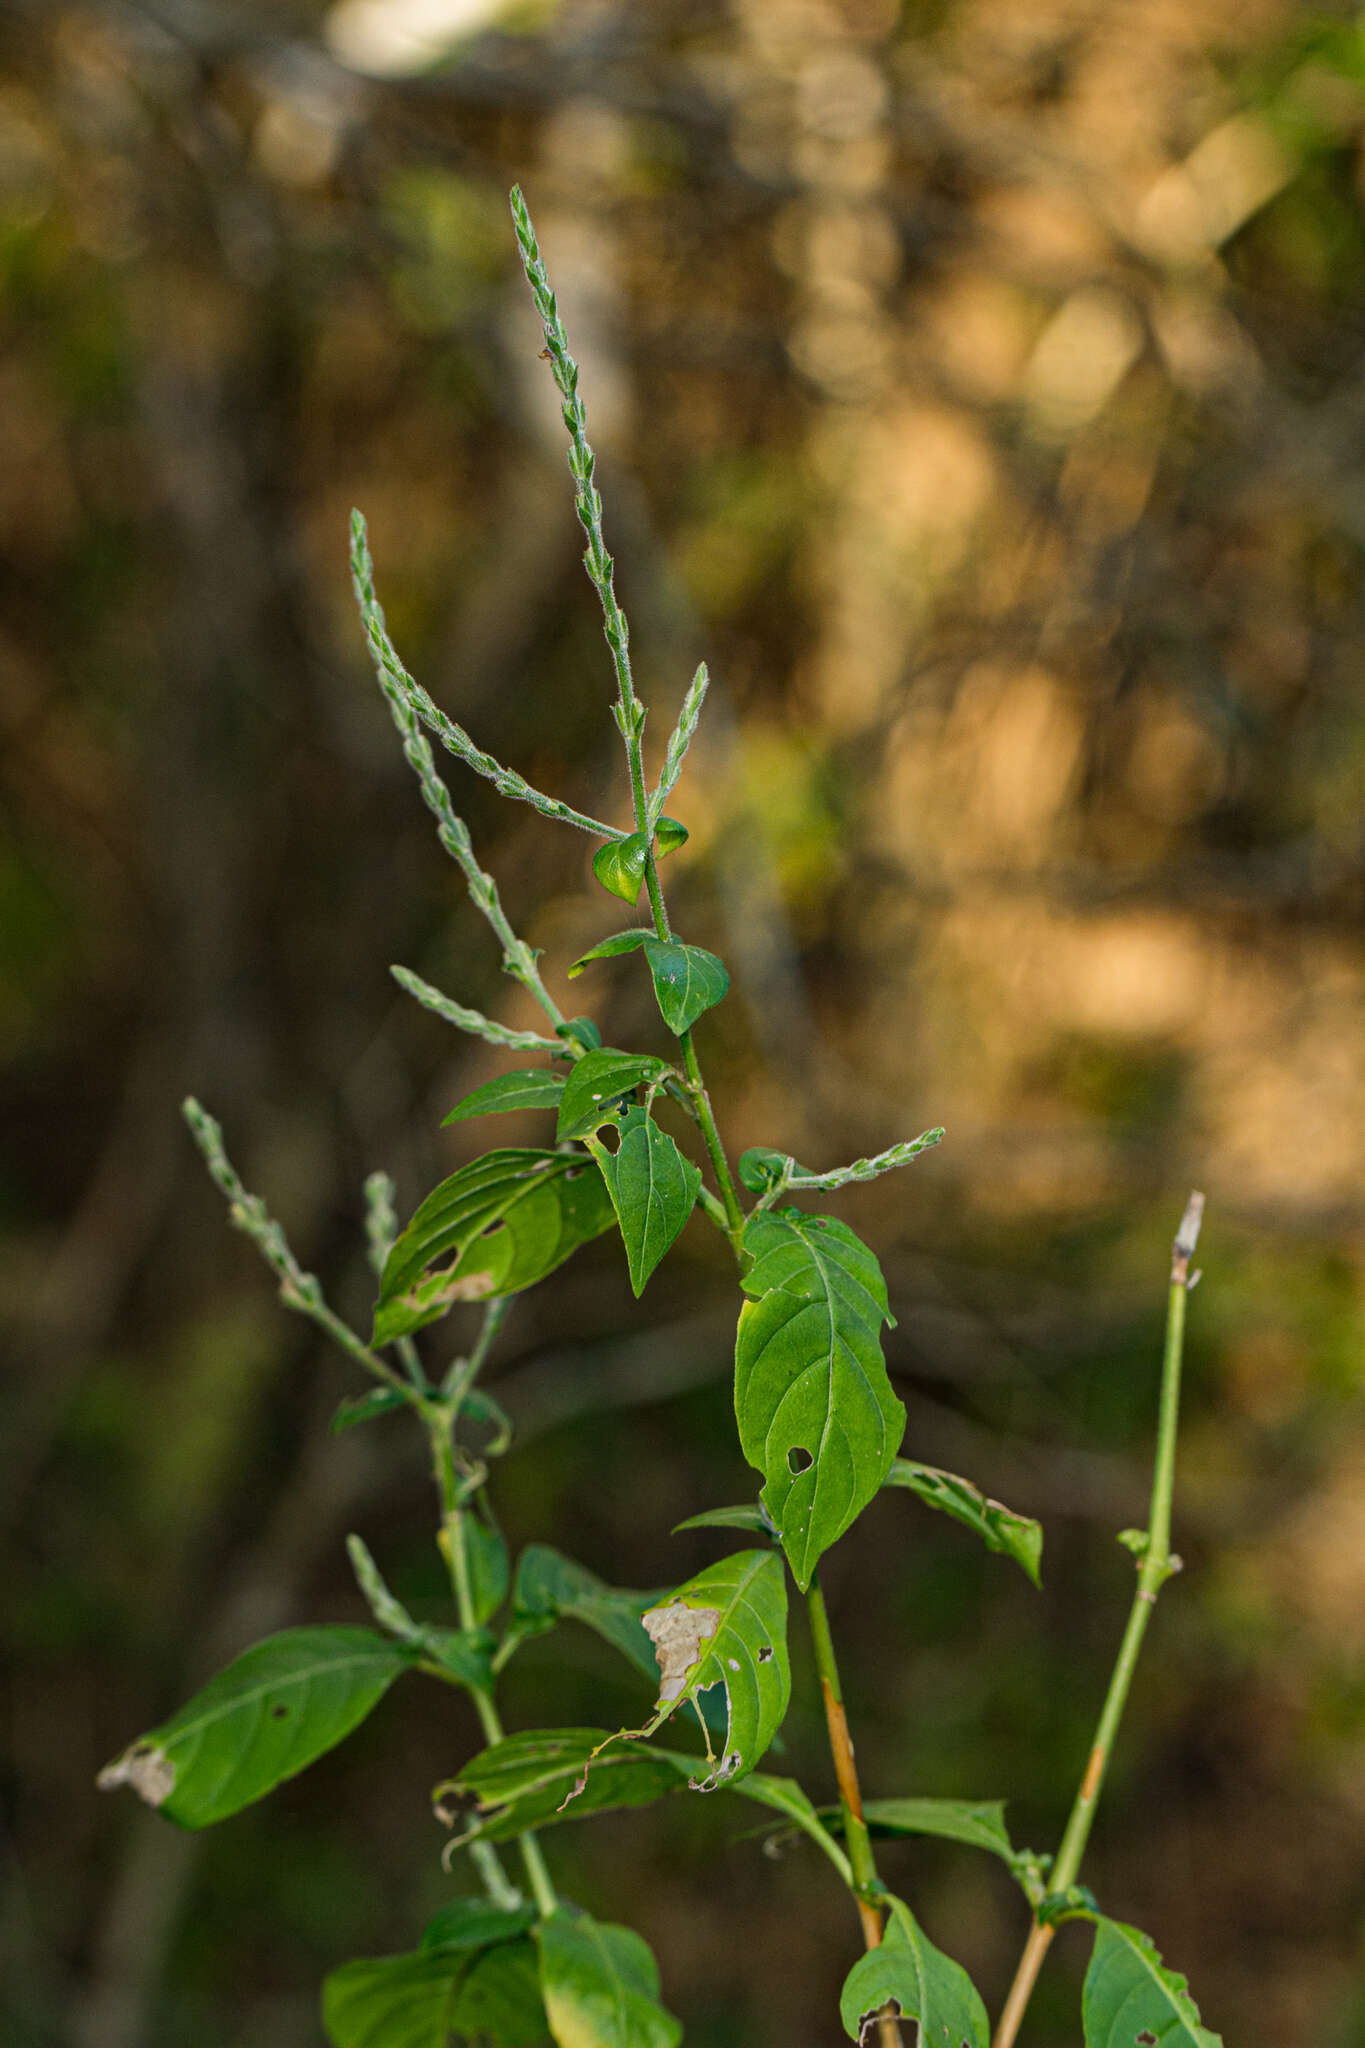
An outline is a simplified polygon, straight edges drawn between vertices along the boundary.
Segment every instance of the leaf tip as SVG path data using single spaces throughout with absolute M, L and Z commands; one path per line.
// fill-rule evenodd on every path
M 176 1767 L 160 1747 L 144 1739 L 138 1739 L 120 1756 L 104 1767 L 96 1776 L 96 1788 L 102 1791 L 112 1791 L 127 1784 L 151 1807 L 160 1808 L 175 1789 Z

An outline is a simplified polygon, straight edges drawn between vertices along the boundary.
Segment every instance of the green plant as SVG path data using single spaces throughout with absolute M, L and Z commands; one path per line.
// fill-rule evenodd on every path
M 539 1836 L 563 1817 L 644 1803 L 684 1788 L 754 1800 L 818 1845 L 852 1900 L 866 1947 L 845 1983 L 840 2012 L 850 2038 L 898 2039 L 898 2018 L 916 2022 L 921 2043 L 987 2048 L 990 2024 L 973 1984 L 879 1880 L 871 1831 L 945 1835 L 1001 1857 L 1024 1891 L 1032 1928 L 994 2043 L 1009 2048 L 1058 1922 L 1083 1917 L 1097 1929 L 1083 2006 L 1089 2048 L 1217 2043 L 1144 1934 L 1104 1916 L 1077 1878 L 1146 1626 L 1171 1571 L 1170 1519 L 1185 1306 L 1203 1198 L 1192 1196 L 1175 1242 L 1149 1527 L 1122 1536 L 1137 1558 L 1137 1593 L 1070 1822 L 1055 1861 L 1012 1847 L 1000 1806 L 913 1796 L 863 1801 L 818 1564 L 884 1486 L 906 1488 L 1038 1577 L 1042 1531 L 959 1478 L 899 1456 L 905 1418 L 881 1355 L 888 1294 L 875 1256 L 843 1222 L 793 1203 L 901 1167 L 939 1143 L 939 1128 L 828 1173 L 810 1172 L 780 1150 L 751 1148 L 732 1171 L 703 1077 L 692 1029 L 729 988 L 722 961 L 672 930 L 659 865 L 688 835 L 666 811 L 701 713 L 708 677 L 699 667 L 650 789 L 626 621 L 616 600 L 575 367 L 520 192 L 511 195 L 515 229 L 563 407 L 588 573 L 601 601 L 634 809 L 626 832 L 545 796 L 480 750 L 403 669 L 376 597 L 364 522 L 353 517 L 354 583 L 378 677 L 441 840 L 503 948 L 503 964 L 545 1013 L 547 1032 L 510 1030 L 395 969 L 402 986 L 457 1028 L 540 1059 L 475 1089 L 447 1123 L 531 1107 L 556 1120 L 545 1147 L 493 1149 L 441 1182 L 400 1230 L 384 1174 L 367 1182 L 369 1248 L 380 1290 L 368 1341 L 335 1315 L 260 1200 L 240 1184 L 214 1121 L 192 1100 L 185 1114 L 232 1217 L 276 1272 L 284 1305 L 314 1320 L 375 1383 L 337 1415 L 344 1428 L 405 1407 L 425 1432 L 439 1500 L 438 1542 L 450 1581 L 457 1627 L 421 1624 L 394 1597 L 358 1535 L 348 1550 L 376 1627 L 293 1628 L 257 1644 L 105 1770 L 101 1785 L 128 1784 L 173 1822 L 196 1829 L 239 1811 L 338 1743 L 409 1670 L 469 1693 L 487 1743 L 434 1797 L 483 1889 L 443 1906 L 410 1954 L 344 1964 L 324 1987 L 324 2025 L 335 2048 L 439 2048 L 451 2035 L 514 2045 L 552 2037 L 563 2048 L 666 2048 L 680 2037 L 643 1940 L 558 1898 Z M 741 1450 L 763 1480 L 759 1501 L 702 1513 L 681 1526 L 742 1530 L 752 1541 L 662 1597 L 620 1592 L 545 1545 L 528 1546 L 513 1572 L 487 1498 L 490 1465 L 508 1449 L 510 1430 L 479 1378 L 510 1302 L 602 1232 L 619 1229 L 633 1291 L 640 1292 L 696 1207 L 731 1246 L 744 1298 L 736 1343 L 735 1405 Z M 530 948 L 514 933 L 437 771 L 428 735 L 507 796 L 597 838 L 596 880 L 633 908 L 643 891 L 650 921 L 609 935 L 567 968 L 572 979 L 603 959 L 639 953 L 675 1051 L 668 1055 L 606 1047 L 591 1020 L 563 1015 Z M 524 1641 L 570 1616 L 591 1625 L 652 1681 L 657 1706 L 640 1729 L 504 1731 L 497 1700 L 499 1675 Z M 804 1600 L 821 1687 L 839 1804 L 819 1809 L 798 1782 L 758 1771 L 788 1708 L 787 1582 Z M 463 1302 L 485 1305 L 474 1345 L 434 1378 L 418 1337 Z M 665 1098 L 694 1126 L 713 1186 L 655 1117 Z M 669 1748 L 654 1740 L 684 1707 L 694 1710 L 702 1748 Z M 514 1842 L 526 1891 L 513 1881 L 499 1851 Z

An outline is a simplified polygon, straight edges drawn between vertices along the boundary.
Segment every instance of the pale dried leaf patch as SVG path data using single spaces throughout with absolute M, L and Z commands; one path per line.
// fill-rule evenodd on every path
M 97 1790 L 110 1791 L 127 1784 L 150 1806 L 158 1809 L 175 1789 L 176 1768 L 163 1750 L 144 1741 L 133 1743 L 123 1755 L 104 1767 L 96 1778 Z
M 713 1637 L 720 1623 L 720 1611 L 715 1608 L 694 1608 L 678 1599 L 643 1614 L 642 1623 L 654 1644 L 660 1671 L 659 1704 L 679 1699 L 686 1690 L 688 1678 L 700 1661 L 704 1645 Z

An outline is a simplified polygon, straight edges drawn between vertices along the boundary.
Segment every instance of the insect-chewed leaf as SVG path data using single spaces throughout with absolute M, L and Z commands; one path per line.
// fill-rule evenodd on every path
M 412 1658 L 373 1630 L 356 1627 L 306 1627 L 284 1631 L 259 1642 L 227 1666 L 169 1720 L 140 1738 L 98 1775 L 100 1790 L 128 1784 L 148 1803 L 187 1829 L 198 1829 L 240 1811 L 332 1749 L 365 1718 Z
M 486 1299 L 521 1291 L 551 1272 L 585 1242 L 612 1226 L 616 1217 L 596 1163 L 582 1154 L 526 1149 L 504 1149 L 488 1153 L 443 1181 L 423 1202 L 392 1247 L 385 1264 L 375 1316 L 373 1342 L 383 1345 L 441 1318 L 456 1302 Z
M 652 1733 L 680 1704 L 717 1684 L 724 1684 L 728 1706 L 728 1726 L 722 1755 L 695 1789 L 708 1791 L 747 1773 L 762 1757 L 785 1716 L 791 1686 L 786 1637 L 786 1589 L 782 1563 L 775 1550 L 738 1552 L 703 1571 L 643 1617 L 654 1644 L 660 1673 L 658 1711 L 644 1733 Z
M 479 1949 L 448 1948 L 349 1963 L 328 1975 L 323 1988 L 323 2027 L 333 2048 L 446 2048 L 451 2036 L 486 2038 L 505 2048 L 527 2048 L 546 2039 L 548 2025 L 540 1988 L 538 1949 L 526 1935 Z
M 697 1762 L 694 1758 L 637 1745 L 594 1757 L 613 1737 L 595 1728 L 535 1730 L 492 1745 L 471 1759 L 455 1777 L 436 1789 L 437 1812 L 450 1823 L 464 1822 L 460 1842 L 475 1836 L 494 1843 L 563 1819 L 577 1819 L 596 1811 L 647 1804 L 686 1783 Z
M 651 1641 L 639 1618 L 655 1601 L 658 1595 L 611 1588 L 586 1568 L 546 1545 L 531 1544 L 520 1554 L 513 1597 L 512 1635 L 521 1636 L 541 1633 L 564 1615 L 582 1621 L 609 1642 L 652 1682 L 658 1675 Z
M 560 1141 L 583 1138 L 611 1119 L 618 1101 L 644 1081 L 654 1080 L 665 1071 L 666 1063 L 655 1056 L 623 1052 L 612 1048 L 599 1048 L 580 1060 L 569 1074 L 560 1106 L 556 1135 Z
M 974 1531 L 992 1551 L 1012 1557 L 1038 1586 L 1044 1532 L 1036 1520 L 1019 1514 L 986 1496 L 971 1482 L 940 1469 L 898 1457 L 893 1461 L 884 1484 L 912 1491 L 928 1505 L 956 1518 Z
M 518 1070 L 501 1075 L 475 1089 L 460 1101 L 443 1120 L 443 1127 L 484 1114 L 500 1113 L 530 1108 L 548 1108 L 557 1106 L 565 1085 L 565 1074 L 548 1068 Z
M 591 963 L 601 959 L 617 957 L 636 951 L 648 940 L 657 936 L 651 927 L 638 927 L 626 929 L 611 935 L 591 948 L 571 964 L 567 971 L 568 978 L 575 978 Z
M 1166 1968 L 1151 1938 L 1135 1927 L 1097 1915 L 1095 1943 L 1083 1990 L 1083 2023 L 1086 2048 L 1132 2048 L 1133 2043 L 1159 2044 L 1159 2048 L 1222 2048 L 1221 2037 L 1204 2027 L 1184 1977 Z
M 672 1137 L 658 1127 L 644 1108 L 632 1108 L 622 1117 L 620 1141 L 615 1154 L 597 1140 L 588 1140 L 614 1205 L 626 1252 L 632 1289 L 636 1297 L 691 1215 L 701 1183 L 701 1170 L 682 1155 Z
M 802 1590 L 808 1589 L 817 1560 L 873 1498 L 885 1479 L 904 1431 L 905 1411 L 890 1386 L 881 1349 L 880 1324 L 891 1321 L 884 1282 L 875 1256 L 843 1222 L 787 1208 L 753 1214 L 744 1229 L 743 1248 L 751 1262 L 742 1284 L 747 1295 L 737 1330 L 735 1402 L 741 1446 L 749 1463 L 766 1476 L 762 1499 Z
M 571 1914 L 562 1908 L 540 1924 L 541 1989 L 552 2035 L 561 2048 L 676 2048 L 682 2037 L 682 2026 L 659 2002 L 659 1977 L 654 1958 L 645 1941 L 630 1929 L 594 1920 L 586 1914 Z
M 920 2042 L 954 2048 L 988 2048 L 989 2024 L 984 2005 L 964 1969 L 932 1944 L 902 1901 L 893 1898 L 883 1941 L 855 1964 L 846 1979 L 841 1997 L 841 2017 L 848 2036 L 859 2043 L 873 2038 L 876 2014 L 893 2001 L 904 2019 L 918 2022 Z
M 661 1015 L 671 1031 L 680 1036 L 706 1011 L 721 1001 L 729 989 L 729 974 L 722 961 L 709 951 L 672 940 L 648 939 L 644 946 Z

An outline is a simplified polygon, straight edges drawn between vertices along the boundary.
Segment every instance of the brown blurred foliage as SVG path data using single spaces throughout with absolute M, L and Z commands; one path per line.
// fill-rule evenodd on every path
M 390 960 L 519 1022 L 489 939 L 443 865 L 369 679 L 344 577 L 347 508 L 367 511 L 391 625 L 410 665 L 483 745 L 573 801 L 625 815 L 608 672 L 503 195 L 524 183 L 576 346 L 656 748 L 698 657 L 717 681 L 675 808 L 693 830 L 670 885 L 685 931 L 730 961 L 737 991 L 704 1031 L 726 1131 L 828 1165 L 943 1121 L 949 1141 L 906 1175 L 834 1199 L 882 1254 L 900 1322 L 889 1347 L 917 1455 L 964 1470 L 1048 1527 L 1043 1597 L 901 1498 L 882 1502 L 830 1560 L 828 1581 L 868 1791 L 1012 1797 L 1016 1839 L 1054 1843 L 1129 1596 L 1115 1529 L 1142 1516 L 1167 1240 L 1191 1182 L 1209 1193 L 1176 1524 L 1188 1570 L 1164 1598 L 1086 1875 L 1110 1911 L 1148 1927 L 1226 2037 L 1322 2048 L 1365 2043 L 1364 1031 L 1365 39 L 1350 9 L 1170 0 L 541 0 L 422 47 L 409 0 L 37 0 L 0 9 L 0 409 L 0 899 L 7 1565 L 0 2030 L 18 2048 L 316 2043 L 316 1980 L 339 1959 L 408 1946 L 444 1888 L 425 1794 L 478 1740 L 459 1708 L 403 1688 L 342 1752 L 207 1839 L 92 1791 L 97 1765 L 261 1631 L 360 1611 L 340 1539 L 358 1526 L 411 1600 L 439 1600 L 421 1459 L 394 1425 L 328 1438 L 347 1372 L 284 1314 L 206 1183 L 176 1114 L 191 1085 L 336 1301 L 364 1313 L 360 1180 L 386 1164 L 409 1204 L 479 1142 L 439 1116 L 502 1063 L 399 998 Z M 495 1372 L 524 1441 L 497 1481 L 509 1534 L 553 1540 L 623 1584 L 674 1584 L 716 1550 L 671 1522 L 750 1491 L 725 1412 L 733 1285 L 699 1225 L 637 1309 L 604 1243 L 515 1311 Z M 557 1873 L 594 1911 L 639 1922 L 698 2048 L 838 2039 L 833 1994 L 857 1946 L 852 1915 L 798 1851 L 769 1864 L 721 1798 L 563 1827 L 548 1843 Z M 549 973 L 619 920 L 568 836 L 451 770 L 456 799 Z M 964 1850 L 899 1845 L 884 1868 L 998 2004 L 1023 1932 L 1020 1900 Z M 611 1722 L 639 1705 L 598 1645 L 563 1632 L 513 1666 L 511 1722 Z M 615 1043 L 655 1029 L 626 965 L 576 984 Z M 1074 2043 L 1079 1954 L 1061 1942 L 1029 2038 Z M 786 1761 L 820 1793 L 829 1779 L 804 1680 Z

